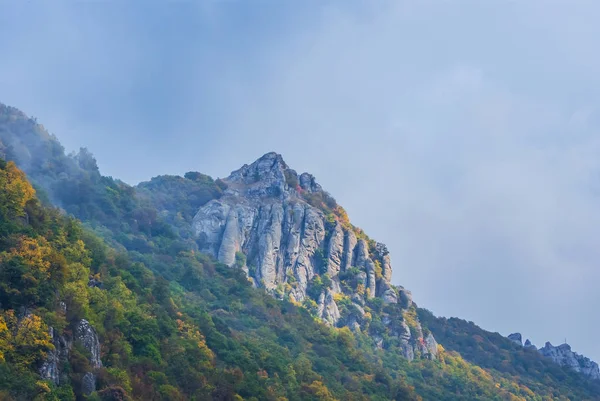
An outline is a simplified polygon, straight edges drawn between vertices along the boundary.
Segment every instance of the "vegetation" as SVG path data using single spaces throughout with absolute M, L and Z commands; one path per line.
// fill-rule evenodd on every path
M 317 304 L 307 299 L 303 308 L 284 299 L 278 300 L 251 285 L 241 268 L 229 268 L 200 253 L 189 228 L 196 207 L 219 196 L 226 186 L 199 173 L 187 173 L 185 177 L 161 176 L 136 188 L 99 174 L 94 158 L 86 151 L 66 157 L 57 140 L 17 110 L 0 106 L 0 151 L 15 163 L 0 161 L 0 400 L 433 400 L 503 400 L 598 399 L 600 392 L 597 385 L 559 367 L 467 322 L 437 318 L 426 311 L 413 309 L 403 317 L 396 308 L 374 297 L 364 306 L 371 333 L 382 327 L 381 313 L 411 325 L 416 316 L 440 341 L 438 360 L 406 360 L 398 343 L 389 341 L 384 350 L 377 349 L 373 338 L 361 332 L 331 328 L 312 317 Z M 71 339 L 73 328 L 82 319 L 87 319 L 99 334 L 102 366 L 96 369 L 97 391 L 85 397 L 81 385 L 83 373 L 91 370 L 85 350 L 74 344 L 60 369 L 63 373 L 59 386 L 39 376 L 39 367 L 56 346 L 49 334 L 50 326 L 56 335 Z M 342 284 L 357 291 L 366 291 L 359 269 L 350 269 L 342 277 Z M 320 292 L 332 284 L 324 272 L 312 280 L 309 291 Z M 351 315 L 353 304 L 346 295 L 335 295 L 342 314 Z M 238 267 L 246 264 L 243 253 L 235 256 Z M 21 166 L 36 185 L 37 192 L 17 166 Z M 51 202 L 65 211 L 49 206 Z
M 600 383 L 586 378 L 574 372 L 562 368 L 540 355 L 537 351 L 521 347 L 499 334 L 485 331 L 471 322 L 456 318 L 449 319 L 436 317 L 430 312 L 424 309 L 419 309 L 418 314 L 422 325 L 432 331 L 438 342 L 443 344 L 446 349 L 458 352 L 468 361 L 483 368 L 511 378 L 521 386 L 525 386 L 535 393 L 540 394 L 555 395 L 558 399 L 558 394 L 571 400 L 588 399 L 598 399 L 600 392 Z

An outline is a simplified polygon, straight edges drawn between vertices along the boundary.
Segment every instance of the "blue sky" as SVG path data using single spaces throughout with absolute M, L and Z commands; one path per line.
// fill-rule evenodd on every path
M 415 301 L 440 315 L 462 317 L 505 335 L 518 330 L 540 347 L 547 340 L 558 344 L 566 337 L 575 350 L 600 360 L 597 281 L 600 277 L 600 203 L 598 199 L 600 168 L 600 56 L 600 5 L 594 1 L 575 0 L 405 1 L 175 1 L 147 2 L 101 1 L 57 2 L 0 0 L 0 100 L 38 118 L 70 151 L 85 145 L 95 154 L 104 173 L 135 183 L 159 174 L 196 170 L 220 177 L 272 150 L 281 153 L 292 168 L 313 173 L 348 211 L 353 222 L 391 248 L 395 282 L 413 290 Z

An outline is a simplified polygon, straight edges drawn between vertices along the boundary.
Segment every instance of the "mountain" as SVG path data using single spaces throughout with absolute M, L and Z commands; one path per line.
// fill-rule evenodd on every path
M 210 201 L 200 208 L 191 222 L 201 251 L 213 256 L 226 265 L 243 269 L 255 285 L 263 288 L 280 299 L 287 298 L 314 311 L 317 316 L 332 326 L 348 326 L 354 330 L 367 330 L 377 341 L 380 347 L 387 347 L 390 342 L 398 342 L 409 360 L 417 355 L 434 359 L 437 353 L 437 344 L 431 332 L 424 335 L 409 293 L 405 289 L 391 285 L 392 269 L 389 252 L 384 245 L 368 238 L 362 231 L 351 224 L 345 211 L 308 173 L 298 174 L 287 166 L 280 154 L 268 153 L 250 165 L 245 165 L 222 181 L 226 186 L 222 197 Z M 372 310 L 380 312 L 373 317 Z
M 219 181 L 195 171 L 181 176 L 159 176 L 133 187 L 110 177 L 102 176 L 92 155 L 85 149 L 67 156 L 57 138 L 16 108 L 0 105 L 0 157 L 14 162 L 0 161 L 0 399 L 181 400 L 356 400 L 565 399 L 577 400 L 600 399 L 600 383 L 495 333 L 490 333 L 464 320 L 440 318 L 412 303 L 410 292 L 391 283 L 391 258 L 386 248 L 352 225 L 344 211 L 310 174 L 296 174 L 277 153 L 270 153 Z
M 594 380 L 600 379 L 600 369 L 597 363 L 584 356 L 572 351 L 570 344 L 564 343 L 558 346 L 553 346 L 550 342 L 546 342 L 544 347 L 540 348 L 538 351 L 544 356 L 551 359 L 555 363 L 580 373 Z M 531 349 L 537 350 L 537 348 L 527 339 L 523 345 L 521 333 L 513 333 L 508 336 L 509 339 L 521 346 Z

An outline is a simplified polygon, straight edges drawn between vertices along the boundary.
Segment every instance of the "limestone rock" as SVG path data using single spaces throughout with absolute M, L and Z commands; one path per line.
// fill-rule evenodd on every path
M 346 231 L 344 241 L 344 252 L 343 271 L 347 271 L 352 265 L 354 257 L 354 251 L 356 247 L 357 241 L 356 236 L 353 231 L 349 230 L 350 231 Z
M 328 250 L 327 273 L 332 277 L 339 275 L 341 268 L 343 258 L 344 254 L 344 233 L 342 228 L 340 224 L 336 224 L 328 244 Z
M 75 328 L 74 335 L 75 340 L 80 342 L 90 355 L 90 363 L 93 368 L 97 368 L 102 366 L 100 358 L 100 343 L 96 331 L 87 320 L 83 319 L 78 322 Z
M 61 335 L 52 327 L 49 328 L 49 333 L 54 349 L 49 351 L 39 370 L 39 374 L 43 379 L 52 381 L 54 384 L 58 385 L 68 379 L 67 374 L 61 371 L 61 367 L 68 361 L 73 342 L 65 335 Z
M 377 349 L 383 349 L 384 342 L 382 337 L 376 334 L 371 336 Z
M 532 342 L 528 339 L 527 339 L 524 344 L 524 348 L 526 349 L 530 349 L 537 350 L 537 347 L 531 343 Z
M 513 333 L 507 336 L 508 339 L 521 346 L 523 346 L 522 337 L 523 336 L 519 333 Z
M 403 309 L 407 309 L 411 307 L 412 305 L 412 296 L 411 292 L 403 288 L 399 288 L 399 297 L 398 301 L 401 305 Z
M 384 280 L 380 280 L 378 284 L 378 291 L 377 296 L 382 298 L 385 303 L 393 304 L 398 303 L 398 295 L 396 291 L 391 284 Z
M 333 294 L 331 290 L 328 290 L 326 294 L 322 293 L 320 296 L 318 306 L 319 304 L 318 313 L 319 317 L 332 326 L 336 324 L 340 318 L 340 313 L 336 303 L 333 298 Z
M 402 288 L 398 290 L 391 284 L 392 270 L 390 254 L 385 245 L 369 240 L 359 231 L 333 214 L 332 198 L 325 192 L 312 175 L 305 173 L 299 175 L 288 167 L 279 154 L 267 153 L 258 160 L 235 171 L 222 181 L 228 186 L 222 196 L 207 203 L 199 208 L 192 222 L 199 249 L 231 267 L 236 266 L 236 254 L 241 251 L 246 257 L 246 266 L 241 266 L 255 286 L 264 288 L 273 295 L 281 296 L 281 288 L 286 288 L 284 296 L 296 302 L 302 302 L 311 294 L 318 306 L 316 315 L 332 326 L 347 326 L 356 331 L 368 328 L 364 308 L 370 299 L 376 297 L 397 308 L 407 309 L 413 306 L 410 293 Z M 419 336 L 412 338 L 405 322 L 395 322 L 383 316 L 386 334 L 398 337 L 409 359 L 413 359 L 416 349 L 422 354 L 431 354 L 419 341 L 424 341 L 419 323 L 416 329 Z M 321 284 L 326 273 L 331 285 L 316 292 L 311 290 L 316 275 L 321 276 Z M 337 305 L 333 295 L 340 293 L 351 302 L 350 307 Z M 384 333 L 373 333 L 383 338 Z
M 539 349 L 539 352 L 546 357 L 552 360 L 560 366 L 567 367 L 588 377 L 596 380 L 600 379 L 600 371 L 597 363 L 592 361 L 588 358 L 578 354 L 572 351 L 570 345 L 565 343 L 558 346 L 554 346 L 550 343 L 546 342 L 545 346 Z
M 424 340 L 425 346 L 426 351 L 430 359 L 434 359 L 434 361 L 437 357 L 438 351 L 438 345 L 432 333 L 430 332 L 425 338 Z
M 306 173 L 302 173 L 299 178 L 300 186 L 305 191 L 313 193 L 314 192 L 318 192 L 322 190 L 321 186 L 317 183 L 313 175 Z
M 89 372 L 88 372 L 83 376 L 81 384 L 82 388 L 81 390 L 84 395 L 89 395 L 95 391 L 96 391 L 96 377 L 93 373 Z
M 59 362 L 59 350 L 55 344 L 55 349 L 49 351 L 45 359 L 40 368 L 39 373 L 43 379 L 52 381 L 53 383 L 57 385 L 60 383 Z M 49 329 L 49 333 L 52 343 L 56 344 L 56 339 L 55 331 L 51 326 Z

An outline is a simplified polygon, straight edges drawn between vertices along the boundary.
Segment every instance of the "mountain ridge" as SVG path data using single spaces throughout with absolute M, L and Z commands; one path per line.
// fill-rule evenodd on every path
M 36 187 L 42 203 L 60 205 L 67 213 L 81 219 L 94 234 L 86 234 L 84 242 L 109 269 L 96 262 L 88 267 L 95 277 L 81 277 L 80 293 L 99 299 L 106 293 L 120 300 L 125 287 L 149 308 L 156 308 L 162 325 L 179 318 L 190 336 L 196 330 L 204 337 L 215 365 L 241 369 L 243 378 L 230 385 L 219 380 L 227 372 L 184 365 L 211 383 L 218 383 L 217 389 L 190 389 L 180 382 L 181 373 L 167 372 L 166 382 L 178 391 L 181 399 L 192 399 L 194 391 L 202 391 L 206 399 L 238 399 L 217 397 L 221 390 L 233 397 L 271 399 L 264 391 L 267 380 L 280 386 L 272 392 L 293 399 L 465 399 L 545 399 L 600 399 L 600 387 L 594 382 L 516 344 L 498 334 L 488 332 L 459 319 L 438 318 L 413 304 L 410 292 L 385 279 L 392 269 L 383 270 L 387 250 L 351 224 L 345 213 L 309 174 L 292 173 L 279 154 L 267 153 L 267 180 L 257 180 L 251 163 L 233 172 L 230 179 L 215 180 L 201 173 L 187 172 L 184 177 L 160 176 L 134 187 L 101 175 L 92 154 L 85 150 L 67 157 L 58 140 L 14 108 L 0 107 L 0 154 L 22 166 Z M 266 220 L 256 210 L 250 214 L 259 222 L 270 222 L 273 208 L 313 215 L 312 233 L 324 230 L 305 244 L 302 249 L 321 249 L 321 254 L 306 255 L 305 265 L 276 263 L 269 289 L 258 281 L 271 273 L 264 265 L 254 266 L 253 285 L 248 285 L 244 264 L 250 273 L 253 258 L 258 265 L 267 253 L 233 251 L 233 268 L 219 262 L 222 237 L 214 241 L 214 259 L 199 250 L 212 242 L 200 239 L 193 223 L 200 210 L 212 202 L 234 209 L 240 205 L 253 209 L 253 202 L 269 204 Z M 142 366 L 139 358 L 152 351 L 156 361 L 170 360 L 169 352 L 156 341 L 169 341 L 168 332 L 155 331 L 156 340 L 132 331 L 143 319 L 134 324 L 116 326 L 92 305 L 90 313 L 70 303 L 65 313 L 72 318 L 65 327 L 52 316 L 62 316 L 62 300 L 49 295 L 47 306 L 31 309 L 33 316 L 41 315 L 48 326 L 56 328 L 57 344 L 68 339 L 83 317 L 97 333 L 102 366 L 92 368 L 98 391 L 106 393 L 114 383 L 124 384 L 123 393 L 150 400 L 146 394 L 168 390 L 150 379 L 159 365 Z M 78 400 L 87 397 L 78 387 L 90 362 L 83 363 L 77 348 L 60 362 L 67 366 L 83 368 L 66 374 L 65 389 L 72 387 Z M 295 385 L 288 370 L 276 363 L 278 359 L 291 364 L 298 373 L 308 359 L 319 376 L 303 375 Z M 116 337 L 131 345 L 130 362 L 116 360 L 112 344 Z M 15 220 L 21 230 L 30 230 L 39 212 L 32 208 L 32 215 Z M 99 257 L 96 235 L 103 239 L 117 257 Z M 358 238 L 349 258 L 343 246 L 351 232 Z M 153 390 L 126 385 L 115 378 L 117 373 L 134 384 L 139 379 Z M 300 288 L 286 289 L 289 270 Z M 216 219 L 225 234 L 229 217 L 224 214 Z M 251 242 L 251 236 L 238 238 L 241 251 Z M 154 283 L 149 295 L 146 282 L 169 282 L 168 289 Z M 345 241 L 333 241 L 343 245 L 329 246 L 340 230 Z M 10 373 L 12 382 L 0 382 L 0 392 L 18 379 Z M 341 316 L 335 323 L 332 318 L 334 302 Z M 395 294 L 383 302 L 388 284 Z M 286 247 L 278 246 L 272 255 L 281 256 Z M 221 259 L 230 258 L 232 252 L 225 247 Z M 381 277 L 376 273 L 376 260 L 381 264 Z M 265 249 L 275 250 L 273 239 Z M 0 361 L 0 369 L 13 368 Z M 364 286 L 362 295 L 357 292 L 359 283 Z M 130 318 L 140 319 L 138 309 Z M 305 273 L 306 286 L 299 280 Z M 294 294 L 305 296 L 301 303 Z M 265 289 L 270 300 L 261 295 Z

